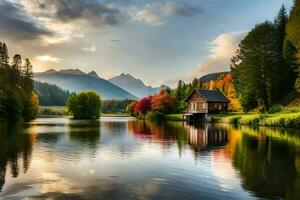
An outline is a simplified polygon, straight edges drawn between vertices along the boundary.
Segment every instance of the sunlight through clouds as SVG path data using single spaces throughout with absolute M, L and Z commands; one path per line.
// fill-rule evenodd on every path
M 56 63 L 61 61 L 62 60 L 64 59 L 59 58 L 49 55 L 41 55 L 36 57 L 35 58 L 35 59 L 40 61 L 47 62 L 54 62 Z
M 97 50 L 95 46 L 90 46 L 92 47 L 83 47 L 82 50 L 88 52 L 96 52 L 96 50 Z

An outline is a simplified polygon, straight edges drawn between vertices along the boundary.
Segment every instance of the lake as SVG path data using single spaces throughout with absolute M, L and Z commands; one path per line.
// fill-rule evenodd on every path
M 66 118 L 40 118 L 29 123 L 21 124 L 0 124 L 0 199 L 133 199 L 262 199 L 300 199 L 300 130 L 271 129 L 262 127 L 255 129 L 246 126 L 238 127 L 222 124 L 190 124 L 182 122 L 170 122 L 162 124 L 158 124 L 136 120 L 132 118 L 102 118 L 98 121 L 73 120 Z

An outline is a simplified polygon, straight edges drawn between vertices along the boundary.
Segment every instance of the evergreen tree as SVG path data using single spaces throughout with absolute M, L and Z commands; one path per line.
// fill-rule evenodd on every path
M 13 121 L 18 120 L 22 118 L 26 120 L 35 118 L 37 113 L 38 107 L 39 102 L 37 96 L 34 94 L 32 84 L 32 67 L 28 59 L 27 59 L 25 63 L 24 70 L 22 70 L 22 60 L 20 55 L 16 54 L 13 58 L 11 66 L 9 63 L 8 50 L 5 43 L 0 43 L 0 65 L 1 63 L 0 72 L 0 119 L 3 120 L 4 119 Z
M 18 87 L 19 85 L 20 87 L 21 71 L 22 63 L 22 59 L 20 55 L 19 54 L 15 54 L 13 58 L 11 67 L 9 71 L 10 71 L 9 74 L 9 80 L 11 84 L 13 84 Z
M 0 48 L 0 61 L 3 65 L 8 66 L 9 62 L 8 50 L 6 45 L 5 43 L 1 43 Z
M 285 49 L 285 57 L 287 61 L 287 62 L 291 64 L 291 66 L 297 74 L 297 79 L 295 83 L 295 87 L 298 92 L 300 92 L 300 16 L 300 0 L 295 0 L 294 5 L 291 11 L 286 27 Z
M 22 85 L 24 92 L 28 95 L 30 95 L 33 90 L 33 75 L 32 66 L 29 60 L 29 59 L 26 58 L 25 61 L 25 63 L 23 67 L 22 74 Z
M 278 51 L 277 36 L 273 24 L 269 22 L 265 22 L 265 23 L 257 25 L 241 42 L 236 56 L 232 60 L 232 65 L 231 65 L 235 88 L 238 96 L 243 106 L 246 111 L 259 105 L 261 105 L 264 111 L 267 111 L 273 102 L 273 93 L 277 83 L 273 79 L 273 73 L 276 73 L 276 69 L 278 64 L 278 59 L 281 55 Z
M 274 21 L 274 25 L 276 29 L 278 38 L 278 45 L 281 49 L 282 52 L 282 50 L 286 34 L 286 25 L 288 21 L 288 17 L 285 6 L 283 5 L 282 5 L 277 16 Z
M 175 95 L 175 112 L 178 112 L 179 113 L 185 110 L 186 106 L 184 101 L 186 96 L 185 93 L 185 83 L 181 80 L 179 80 L 176 90 Z
M 272 76 L 273 86 L 272 91 L 273 101 L 275 102 L 279 102 L 282 98 L 282 96 L 284 96 L 290 92 L 293 88 L 293 86 L 295 81 L 295 77 L 296 77 L 294 72 L 288 63 L 284 58 L 283 53 L 284 43 L 286 35 L 286 26 L 288 19 L 288 18 L 285 7 L 283 5 L 280 9 L 278 14 L 274 21 L 274 26 L 276 35 L 276 39 L 275 43 L 277 44 L 277 54 L 281 56 L 274 58 L 277 60 L 277 64 L 273 66 L 272 72 Z M 284 83 L 286 84 L 281 84 Z

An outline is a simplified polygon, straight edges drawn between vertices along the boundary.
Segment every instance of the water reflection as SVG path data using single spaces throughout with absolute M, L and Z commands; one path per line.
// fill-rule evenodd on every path
M 256 196 L 265 198 L 280 197 L 289 197 L 289 199 L 295 199 L 300 196 L 299 163 L 297 167 L 297 162 L 299 162 L 299 147 L 296 148 L 288 143 L 272 139 L 272 138 L 265 134 L 251 135 L 246 133 L 236 145 L 233 157 L 233 164 L 239 171 L 243 179 L 243 187 L 248 190 L 255 192 Z
M 74 121 L 68 125 L 68 135 L 71 142 L 80 143 L 80 146 L 87 146 L 91 148 L 95 148 L 98 146 L 96 145 L 100 143 L 100 135 L 101 137 L 100 130 L 100 121 L 95 120 L 89 121 L 91 120 L 80 121 L 79 123 L 76 119 L 76 121 Z
M 62 119 L 39 119 L 29 124 L 0 125 L 0 186 L 2 190 L 0 198 L 21 197 L 63 199 L 68 198 L 85 199 L 83 198 L 98 199 L 208 199 L 252 199 L 256 198 L 269 199 L 273 198 L 300 199 L 300 133 L 294 130 L 287 130 L 263 128 L 253 129 L 249 127 L 236 127 L 219 124 L 207 124 L 203 123 L 193 124 L 178 122 L 159 124 L 129 119 L 115 119 L 96 121 Z
M 6 173 L 7 169 L 10 169 L 11 176 L 17 178 L 20 172 L 26 173 L 29 168 L 31 159 L 32 150 L 32 146 L 35 141 L 35 136 L 33 135 L 22 134 L 22 124 L 0 124 L 0 192 L 5 183 Z
M 228 131 L 225 127 L 215 126 L 213 128 L 211 124 L 203 123 L 186 123 L 170 122 L 162 124 L 155 124 L 150 122 L 144 121 L 131 121 L 128 125 L 128 129 L 138 138 L 149 140 L 151 140 L 157 143 L 160 143 L 163 148 L 170 148 L 175 141 L 178 147 L 179 153 L 187 146 L 193 150 L 196 155 L 203 151 L 207 151 L 213 149 L 220 148 L 226 145 L 228 141 Z

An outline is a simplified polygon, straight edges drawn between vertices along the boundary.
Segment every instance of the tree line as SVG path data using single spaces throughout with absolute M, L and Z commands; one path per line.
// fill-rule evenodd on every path
M 9 120 L 13 121 L 23 119 L 27 120 L 35 118 L 37 114 L 39 103 L 38 97 L 33 90 L 33 75 L 32 66 L 29 59 L 22 60 L 22 56 L 16 53 L 10 61 L 7 47 L 5 43 L 0 42 L 0 120 Z
M 232 59 L 231 70 L 233 77 L 233 82 L 236 93 L 245 112 L 255 108 L 259 108 L 264 112 L 268 111 L 272 105 L 280 103 L 284 97 L 293 92 L 300 92 L 300 73 L 299 66 L 300 62 L 299 58 L 300 38 L 300 19 L 299 15 L 300 5 L 300 1 L 296 0 L 289 17 L 283 5 L 273 23 L 268 21 L 257 25 L 252 29 L 240 43 L 236 54 Z
M 47 83 L 36 81 L 34 81 L 34 89 L 37 95 L 38 95 L 39 101 L 41 106 L 65 106 L 68 99 L 70 95 L 71 95 L 69 91 L 59 88 L 58 86 Z
M 113 100 L 103 100 L 102 103 L 102 113 L 124 113 L 128 104 L 132 102 L 133 101 L 128 99 L 122 100 L 115 100 L 111 99 Z

